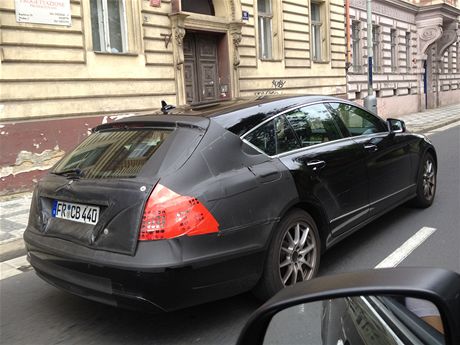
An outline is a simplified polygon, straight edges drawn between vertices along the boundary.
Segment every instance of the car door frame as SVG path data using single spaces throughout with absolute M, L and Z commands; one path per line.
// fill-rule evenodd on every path
M 295 169 L 299 169 L 301 164 L 299 158 L 319 148 L 334 146 L 341 143 L 347 143 L 352 146 L 356 153 L 359 154 L 358 145 L 350 136 L 346 136 L 338 121 L 335 114 L 331 112 L 327 105 L 331 100 L 323 100 L 298 104 L 275 114 L 271 116 L 252 128 L 240 137 L 244 142 L 258 151 L 268 156 L 272 159 L 277 159 L 281 161 L 288 170 Z M 245 137 L 262 126 L 280 116 L 284 116 L 288 112 L 305 107 L 316 105 L 317 104 L 323 104 L 338 127 L 342 138 L 314 145 L 299 148 L 274 155 L 269 155 L 247 140 L 245 140 Z M 323 244 L 326 248 L 334 244 L 341 238 L 343 234 L 348 232 L 352 229 L 356 229 L 367 222 L 369 215 L 369 204 L 367 188 L 368 183 L 367 178 L 367 171 L 363 160 L 362 177 L 367 180 L 361 182 L 366 186 L 364 199 L 360 207 L 354 207 L 353 209 L 333 215 L 327 213 L 327 205 L 311 193 L 303 193 L 296 182 L 297 187 L 299 194 L 299 198 L 298 202 L 313 205 L 320 208 L 327 224 L 327 235 Z M 317 178 L 316 173 L 320 171 L 322 167 L 315 167 L 314 164 L 311 168 L 311 178 Z M 356 171 L 351 175 L 356 176 Z M 349 194 L 353 194 L 351 190 Z
M 377 115 L 358 105 L 351 102 L 343 101 L 330 101 L 329 104 L 334 103 L 339 103 L 352 106 L 363 111 L 370 116 L 378 121 L 386 131 L 374 133 L 357 135 L 354 136 L 338 114 L 335 114 L 339 119 L 351 138 L 356 142 L 360 144 L 367 156 L 366 163 L 368 169 L 370 217 L 374 219 L 391 209 L 408 200 L 413 196 L 415 188 L 415 184 L 413 180 L 414 170 L 413 164 L 410 153 L 411 149 L 411 143 L 410 134 L 404 132 L 398 133 L 389 130 L 387 122 Z M 389 174 L 387 177 L 383 174 Z

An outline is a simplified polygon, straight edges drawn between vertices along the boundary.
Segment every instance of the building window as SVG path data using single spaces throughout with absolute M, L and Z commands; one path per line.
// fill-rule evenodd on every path
M 261 59 L 273 59 L 273 43 L 272 39 L 273 35 L 273 11 L 272 4 L 271 0 L 258 0 L 258 19 L 259 41 L 259 55 Z
M 212 1 L 213 0 L 192 0 L 194 1 L 186 0 L 182 0 L 181 3 L 181 10 L 183 11 L 202 14 L 214 16 L 215 14 L 214 7 Z
M 322 30 L 322 25 L 323 27 L 321 12 L 321 4 L 317 3 L 311 3 L 311 15 L 312 37 L 312 46 L 313 60 L 317 61 L 321 61 L 323 56 L 322 47 L 322 37 L 323 39 Z
M 447 55 L 448 63 L 448 68 L 447 73 L 453 73 L 453 46 L 452 46 L 448 48 L 448 53 L 447 51 L 448 57 Z
M 381 54 L 380 49 L 380 27 L 376 25 L 372 25 L 373 45 L 373 71 L 375 72 L 379 72 L 380 68 L 380 58 Z
M 390 34 L 391 57 L 391 68 L 392 72 L 396 72 L 398 67 L 398 61 L 397 56 L 398 52 L 397 35 L 397 30 L 395 29 L 391 29 Z
M 126 16 L 125 11 L 125 0 L 90 0 L 91 22 L 92 31 L 93 49 L 95 51 L 114 53 L 123 53 L 128 51 L 127 44 Z
M 457 42 L 457 46 L 456 63 L 457 73 L 460 73 L 460 42 Z
M 362 58 L 361 49 L 360 30 L 360 22 L 358 21 L 352 21 L 352 66 L 353 72 L 361 72 Z
M 310 10 L 311 32 L 310 37 L 312 57 L 313 61 L 318 62 L 327 62 L 329 58 L 329 25 L 328 12 L 326 8 L 328 3 L 325 1 L 321 2 L 315 1 L 310 2 Z
M 406 52 L 406 72 L 409 73 L 411 72 L 411 63 L 412 65 L 411 56 L 411 34 L 410 32 L 406 32 L 405 38 Z

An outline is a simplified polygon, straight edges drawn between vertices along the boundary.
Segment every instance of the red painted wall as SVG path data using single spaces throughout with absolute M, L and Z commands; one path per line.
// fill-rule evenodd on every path
M 74 147 L 80 142 L 85 139 L 92 128 L 100 124 L 104 121 L 109 122 L 113 120 L 109 117 L 99 116 L 88 117 L 49 119 L 45 119 L 30 121 L 4 123 L 0 123 L 0 168 L 8 167 L 15 165 L 19 152 L 24 151 L 39 154 L 46 150 L 52 150 L 57 147 L 66 152 Z M 24 191 L 31 190 L 35 181 L 42 177 L 46 171 L 35 169 L 32 167 L 27 172 L 19 173 L 15 175 L 11 174 L 0 178 L 0 195 L 9 194 Z

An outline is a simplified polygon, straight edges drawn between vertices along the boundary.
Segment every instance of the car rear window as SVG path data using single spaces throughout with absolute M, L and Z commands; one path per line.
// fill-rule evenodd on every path
M 125 129 L 121 130 L 108 130 L 97 132 L 91 135 L 60 161 L 53 171 L 56 174 L 63 174 L 78 169 L 82 178 L 131 178 L 136 177 L 144 165 L 166 139 L 172 131 L 167 129 Z

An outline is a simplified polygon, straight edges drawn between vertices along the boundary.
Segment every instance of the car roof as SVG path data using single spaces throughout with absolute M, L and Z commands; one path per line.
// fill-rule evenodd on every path
M 249 128 L 280 112 L 294 107 L 322 101 L 346 101 L 332 96 L 312 95 L 306 95 L 300 96 L 267 96 L 254 99 L 242 98 L 227 101 L 180 106 L 171 109 L 164 112 L 160 109 L 123 119 L 115 122 L 158 122 L 161 118 L 161 122 L 170 123 L 194 125 L 205 128 L 203 120 L 209 119 L 213 119 L 226 129 L 230 130 L 236 134 L 242 134 Z
M 318 101 L 329 100 L 342 100 L 331 96 L 313 95 L 292 95 L 290 96 L 267 96 L 255 98 L 239 98 L 227 101 L 186 105 L 180 106 L 167 112 L 170 115 L 187 115 L 207 117 L 218 117 L 222 115 L 239 111 L 254 107 L 262 108 L 261 111 L 276 108 L 277 109 L 295 106 Z M 160 109 L 151 114 L 159 115 L 163 114 Z

